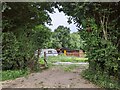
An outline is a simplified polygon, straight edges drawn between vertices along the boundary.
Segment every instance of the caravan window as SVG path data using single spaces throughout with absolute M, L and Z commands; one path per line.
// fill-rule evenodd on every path
M 48 53 L 49 54 L 51 54 L 53 52 L 49 50 Z

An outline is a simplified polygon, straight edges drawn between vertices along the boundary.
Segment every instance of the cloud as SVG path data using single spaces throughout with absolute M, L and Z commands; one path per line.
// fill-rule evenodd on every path
M 70 24 L 69 25 L 67 21 L 68 19 L 67 18 L 69 17 L 64 14 L 66 13 L 60 12 L 57 10 L 59 9 L 55 9 L 55 13 L 51 14 L 52 13 L 48 13 L 50 16 L 52 20 L 51 24 L 52 22 L 52 25 L 50 26 L 46 24 L 46 26 L 50 28 L 50 30 L 51 28 L 53 32 L 58 26 L 62 25 L 66 27 L 70 28 L 71 32 L 77 32 L 76 26 L 73 22 Z

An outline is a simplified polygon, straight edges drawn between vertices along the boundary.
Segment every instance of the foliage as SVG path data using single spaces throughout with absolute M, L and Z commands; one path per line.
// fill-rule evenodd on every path
M 35 49 L 42 48 L 47 48 L 48 46 L 46 43 L 50 41 L 51 33 L 50 29 L 43 25 L 40 25 L 36 26 L 33 30 L 34 36 L 33 34 L 34 44 L 35 44 L 37 48 Z
M 7 68 L 12 69 L 15 67 L 18 67 L 18 60 L 15 61 L 16 57 L 17 57 L 15 53 L 17 53 L 18 49 L 18 45 L 17 47 L 18 43 L 15 36 L 13 35 L 15 34 L 8 32 L 10 33 L 4 33 L 3 36 L 3 46 L 2 51 L 3 49 L 2 55 L 3 59 L 2 62 L 3 66 L 2 69 L 9 69 Z
M 50 33 L 50 29 L 49 29 L 46 27 L 42 25 L 38 25 L 40 26 L 36 26 L 34 30 L 33 28 L 33 31 L 28 30 L 26 34 L 24 31 L 24 29 L 18 29 L 22 31 L 19 33 L 15 33 L 15 34 L 11 32 L 3 33 L 3 53 L 2 51 L 3 55 L 3 69 L 21 69 L 27 67 L 29 67 L 30 63 L 34 65 L 37 61 L 38 60 L 34 57 L 34 53 L 36 49 L 41 48 L 45 48 L 45 41 L 46 43 L 49 39 Z M 29 35 L 28 33 L 29 31 Z
M 51 20 L 48 14 L 47 15 L 47 11 L 51 13 L 52 11 L 53 13 L 53 7 L 52 9 L 53 4 L 51 3 L 47 3 L 43 2 L 39 3 L 33 2 L 6 2 L 2 3 L 2 16 L 3 22 L 2 20 L 3 24 L 3 32 L 12 31 L 14 31 L 19 27 L 17 26 L 21 27 L 25 26 L 29 28 L 33 28 L 35 26 L 40 24 L 44 24 L 46 21 L 49 25 L 51 21 Z
M 50 45 L 47 47 L 54 48 L 60 48 L 65 47 L 70 49 L 74 49 L 77 50 L 78 48 L 78 50 L 83 48 L 83 42 L 84 42 L 81 38 L 78 32 L 74 33 L 70 33 L 70 29 L 66 27 L 62 26 L 58 26 L 57 30 L 56 28 L 54 32 L 52 32 L 52 36 L 50 37 L 50 41 L 47 43 L 46 44 Z
M 2 64 L 3 68 L 2 67 L 3 71 L 5 68 L 5 70 L 12 69 L 20 69 L 24 68 L 28 65 L 27 61 L 28 62 L 27 60 L 30 60 L 30 56 L 32 53 L 32 56 L 34 52 L 32 51 L 32 47 L 30 43 L 31 42 L 30 40 L 26 38 L 26 33 L 24 33 L 20 32 L 23 33 L 18 36 L 20 37 L 16 37 L 14 33 L 10 32 L 6 32 L 8 33 L 3 33 L 3 46 L 2 50 L 4 51 L 2 53 L 3 57 L 2 55 L 3 59 L 2 62 L 3 66 Z
M 46 22 L 50 24 L 51 19 L 47 13 L 48 12 L 53 12 L 52 3 L 35 3 L 29 2 L 31 3 L 21 2 L 22 3 L 14 2 L 6 2 L 2 3 L 2 16 L 3 22 L 2 20 L 3 26 L 3 44 L 2 48 L 3 50 L 2 54 L 3 58 L 2 69 L 8 70 L 9 68 L 10 70 L 17 69 L 22 69 L 28 67 L 32 69 L 33 69 L 37 66 L 37 59 L 34 55 L 35 50 L 39 48 L 44 48 L 43 45 L 48 39 L 50 34 L 49 35 L 50 31 L 47 27 L 44 26 L 39 24 L 43 24 Z M 38 25 L 40 26 L 35 26 Z M 36 30 L 37 29 L 39 30 Z
M 86 41 L 86 45 L 85 43 L 84 48 L 87 52 L 87 56 L 89 57 L 89 61 L 91 66 L 90 67 L 97 70 L 97 69 L 101 71 L 109 72 L 110 75 L 113 71 L 114 75 L 116 75 L 116 71 L 118 67 L 118 58 L 119 56 L 117 48 L 109 41 L 107 39 L 107 41 L 103 39 L 103 38 L 99 36 L 100 34 L 99 32 L 95 31 L 94 27 L 92 30 L 94 30 L 90 33 L 86 32 L 85 30 L 80 33 L 85 35 L 82 35 L 85 41 Z M 96 67 L 93 66 L 96 65 Z
M 72 2 L 70 3 L 58 3 L 58 6 L 56 6 L 59 10 L 60 11 L 64 11 L 67 15 L 72 16 L 69 18 L 69 22 L 70 22 L 72 18 L 74 22 L 78 24 L 78 28 L 81 38 L 85 41 L 83 49 L 86 51 L 89 62 L 89 69 L 94 71 L 95 72 L 107 73 L 109 77 L 112 76 L 120 81 L 120 77 L 119 79 L 120 73 L 120 62 L 118 58 L 120 58 L 120 36 L 120 31 L 119 33 L 120 27 L 120 22 L 119 24 L 120 19 L 119 14 L 120 16 L 120 2 L 113 2 L 115 3 L 107 2 L 100 2 L 102 3 L 96 2 L 97 3 L 91 2 Z M 59 6 L 62 5 L 62 7 Z
M 119 90 L 120 88 L 119 84 L 118 84 L 117 80 L 114 79 L 114 77 L 111 77 L 109 78 L 108 74 L 105 73 L 103 74 L 100 72 L 95 73 L 94 71 L 86 70 L 84 71 L 83 71 L 81 75 L 86 79 L 87 79 L 101 87 L 104 88 L 111 90 L 111 88 L 115 90 Z
M 78 32 L 75 32 L 70 34 L 70 39 L 69 46 L 68 47 L 73 50 L 78 50 L 83 49 L 83 44 L 84 42 L 81 38 Z
M 62 47 L 68 47 L 69 46 L 70 38 L 70 29 L 66 27 L 62 26 L 60 26 L 56 29 L 55 29 L 54 33 L 53 38 L 55 38 L 54 44 L 53 47 L 61 48 Z
M 31 72 L 28 70 L 9 70 L 5 71 L 2 71 L 2 81 L 6 80 L 15 79 L 19 77 L 25 76 L 29 74 Z

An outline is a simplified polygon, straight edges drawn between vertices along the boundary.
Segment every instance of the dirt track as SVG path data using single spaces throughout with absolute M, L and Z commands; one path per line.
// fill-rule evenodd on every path
M 3 88 L 96 88 L 98 87 L 88 81 L 82 78 L 80 74 L 82 73 L 80 72 L 86 68 L 87 67 L 83 65 L 79 65 L 81 66 L 77 68 L 72 70 L 73 71 L 68 72 L 64 71 L 64 69 L 60 66 L 54 66 L 48 69 L 41 72 L 35 73 L 33 73 L 29 75 L 26 77 L 16 78 L 18 79 L 6 81 L 2 82 Z

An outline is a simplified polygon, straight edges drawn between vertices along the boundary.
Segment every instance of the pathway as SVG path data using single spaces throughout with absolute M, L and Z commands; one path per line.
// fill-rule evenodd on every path
M 73 69 L 72 71 L 68 72 L 65 71 L 62 66 L 53 66 L 50 68 L 41 72 L 36 73 L 32 73 L 26 77 L 16 78 L 18 79 L 13 80 L 3 81 L 2 83 L 4 88 L 43 88 L 41 87 L 46 88 L 96 88 L 98 87 L 88 81 L 82 78 L 81 73 L 82 70 L 86 69 L 88 65 L 84 64 L 86 65 L 81 65 L 77 68 Z

